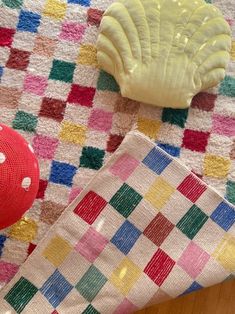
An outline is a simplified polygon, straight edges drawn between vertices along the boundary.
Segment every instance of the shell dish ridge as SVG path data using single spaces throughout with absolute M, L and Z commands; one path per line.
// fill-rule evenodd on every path
M 100 25 L 100 32 L 97 42 L 97 55 L 99 66 L 115 77 L 123 96 L 139 101 L 163 107 L 184 108 L 189 106 L 194 95 L 201 91 L 217 85 L 225 76 L 225 70 L 230 57 L 229 53 L 231 46 L 231 30 L 221 13 L 215 6 L 208 4 L 203 0 L 119 0 L 111 5 L 105 12 Z

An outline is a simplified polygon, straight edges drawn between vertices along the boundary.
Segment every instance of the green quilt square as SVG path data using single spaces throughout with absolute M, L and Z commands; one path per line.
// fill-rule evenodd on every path
M 104 150 L 100 150 L 100 149 L 92 147 L 83 147 L 82 154 L 80 158 L 80 167 L 98 170 L 99 169 L 102 167 L 105 154 Z
M 189 210 L 181 219 L 176 225 L 188 238 L 192 240 L 205 223 L 207 221 L 208 217 L 202 210 L 195 205 L 193 205 Z
M 121 186 L 121 187 L 112 198 L 109 203 L 122 215 L 126 218 L 131 214 L 138 204 L 139 204 L 143 197 L 139 194 L 132 188 L 125 183 Z
M 235 78 L 230 76 L 225 76 L 224 80 L 221 83 L 219 89 L 219 94 L 230 97 L 235 97 Z
M 227 183 L 227 187 L 226 192 L 228 201 L 229 201 L 233 204 L 235 204 L 235 182 L 231 181 L 228 181 Z
M 113 77 L 114 76 L 112 76 L 106 72 L 102 70 L 101 69 L 99 76 L 97 84 L 97 89 L 100 90 L 106 90 L 114 92 L 119 92 L 120 90 L 120 89 L 117 83 Z
M 86 310 L 81 313 L 83 314 L 100 314 L 100 312 L 98 312 L 90 303 L 89 306 L 85 309 Z
M 22 111 L 18 111 L 12 123 L 12 125 L 14 129 L 18 129 L 30 132 L 35 132 L 35 131 L 37 124 L 37 117 L 29 113 Z
M 49 77 L 49 79 L 52 79 L 61 81 L 69 83 L 72 83 L 73 79 L 73 76 L 76 64 L 59 60 L 53 60 L 53 64 Z
M 163 110 L 162 117 L 162 121 L 165 122 L 176 125 L 182 128 L 184 128 L 188 115 L 188 109 L 180 109 L 164 108 Z
M 38 290 L 32 283 L 23 277 L 21 277 L 17 283 L 13 286 L 4 298 L 15 310 L 17 313 L 21 313 L 25 307 L 27 305 L 37 292 Z
M 21 7 L 23 3 L 23 0 L 4 0 L 2 1 L 4 5 L 10 8 L 17 9 Z M 1 0 L 0 2 L 1 4 Z
M 107 279 L 95 266 L 91 265 L 90 267 L 84 275 L 77 284 L 76 288 L 79 292 L 88 302 L 92 302 L 92 301 L 96 296 L 105 284 L 107 281 Z

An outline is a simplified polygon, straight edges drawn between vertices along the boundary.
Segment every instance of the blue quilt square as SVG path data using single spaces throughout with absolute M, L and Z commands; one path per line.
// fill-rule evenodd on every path
M 40 24 L 40 22 L 41 16 L 35 13 L 29 11 L 25 11 L 21 10 L 19 18 L 19 21 L 17 26 L 17 30 L 25 31 L 35 33 L 37 32 L 37 29 Z
M 226 231 L 228 231 L 234 223 L 235 221 L 235 212 L 234 208 L 227 203 L 223 201 L 224 202 L 221 202 L 212 214 L 211 217 L 211 219 L 215 222 L 222 228 Z
M 153 148 L 145 158 L 144 157 L 143 164 L 144 164 L 153 171 L 159 175 L 163 172 L 163 171 L 172 161 L 172 159 L 166 155 L 167 154 L 161 151 L 161 150 L 157 148 Z
M 65 163 L 54 161 L 53 160 L 51 168 L 50 181 L 54 183 L 65 185 L 71 187 L 73 178 L 76 173 L 77 168 L 75 166 Z
M 6 240 L 7 239 L 6 236 L 2 235 L 0 235 L 0 255 L 1 257 L 4 246 L 4 243 Z
M 83 6 L 89 7 L 90 5 L 90 0 L 68 0 L 68 3 L 72 3 L 79 4 Z
M 55 308 L 60 304 L 69 293 L 72 290 L 73 286 L 62 276 L 58 270 L 56 270 L 47 280 L 43 285 L 41 289 L 40 288 L 41 293 L 45 296 L 51 305 Z
M 0 78 L 1 80 L 1 76 L 3 75 L 3 68 L 4 67 L 0 66 Z
M 195 281 L 194 281 L 188 289 L 184 291 L 185 292 L 181 295 L 184 295 L 198 290 L 202 288 L 203 288 L 200 284 Z
M 134 225 L 127 220 L 126 220 L 119 229 L 110 241 L 122 252 L 126 255 L 127 255 L 138 239 L 141 233 Z
M 158 143 L 158 147 L 159 147 L 165 151 L 170 155 L 174 157 L 179 157 L 180 153 L 180 147 L 172 146 L 174 145 L 164 144 L 160 143 L 159 145 Z

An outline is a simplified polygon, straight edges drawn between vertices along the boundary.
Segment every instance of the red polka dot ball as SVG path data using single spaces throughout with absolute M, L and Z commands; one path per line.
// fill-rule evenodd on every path
M 35 156 L 32 148 L 20 134 L 5 125 L 0 123 L 0 229 L 6 228 L 19 220 L 22 216 L 31 206 L 37 194 L 39 183 L 39 169 L 38 162 Z

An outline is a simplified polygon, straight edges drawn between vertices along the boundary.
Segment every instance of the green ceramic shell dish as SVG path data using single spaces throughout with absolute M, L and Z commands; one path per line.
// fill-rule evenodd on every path
M 225 69 L 229 59 L 229 53 L 231 45 L 231 34 L 229 26 L 218 9 L 202 0 L 119 0 L 111 5 L 105 12 L 100 25 L 100 32 L 97 43 L 97 56 L 100 67 L 114 76 L 120 87 L 122 95 L 138 101 L 162 107 L 183 108 L 189 107 L 193 96 L 201 91 L 217 85 L 225 76 Z

